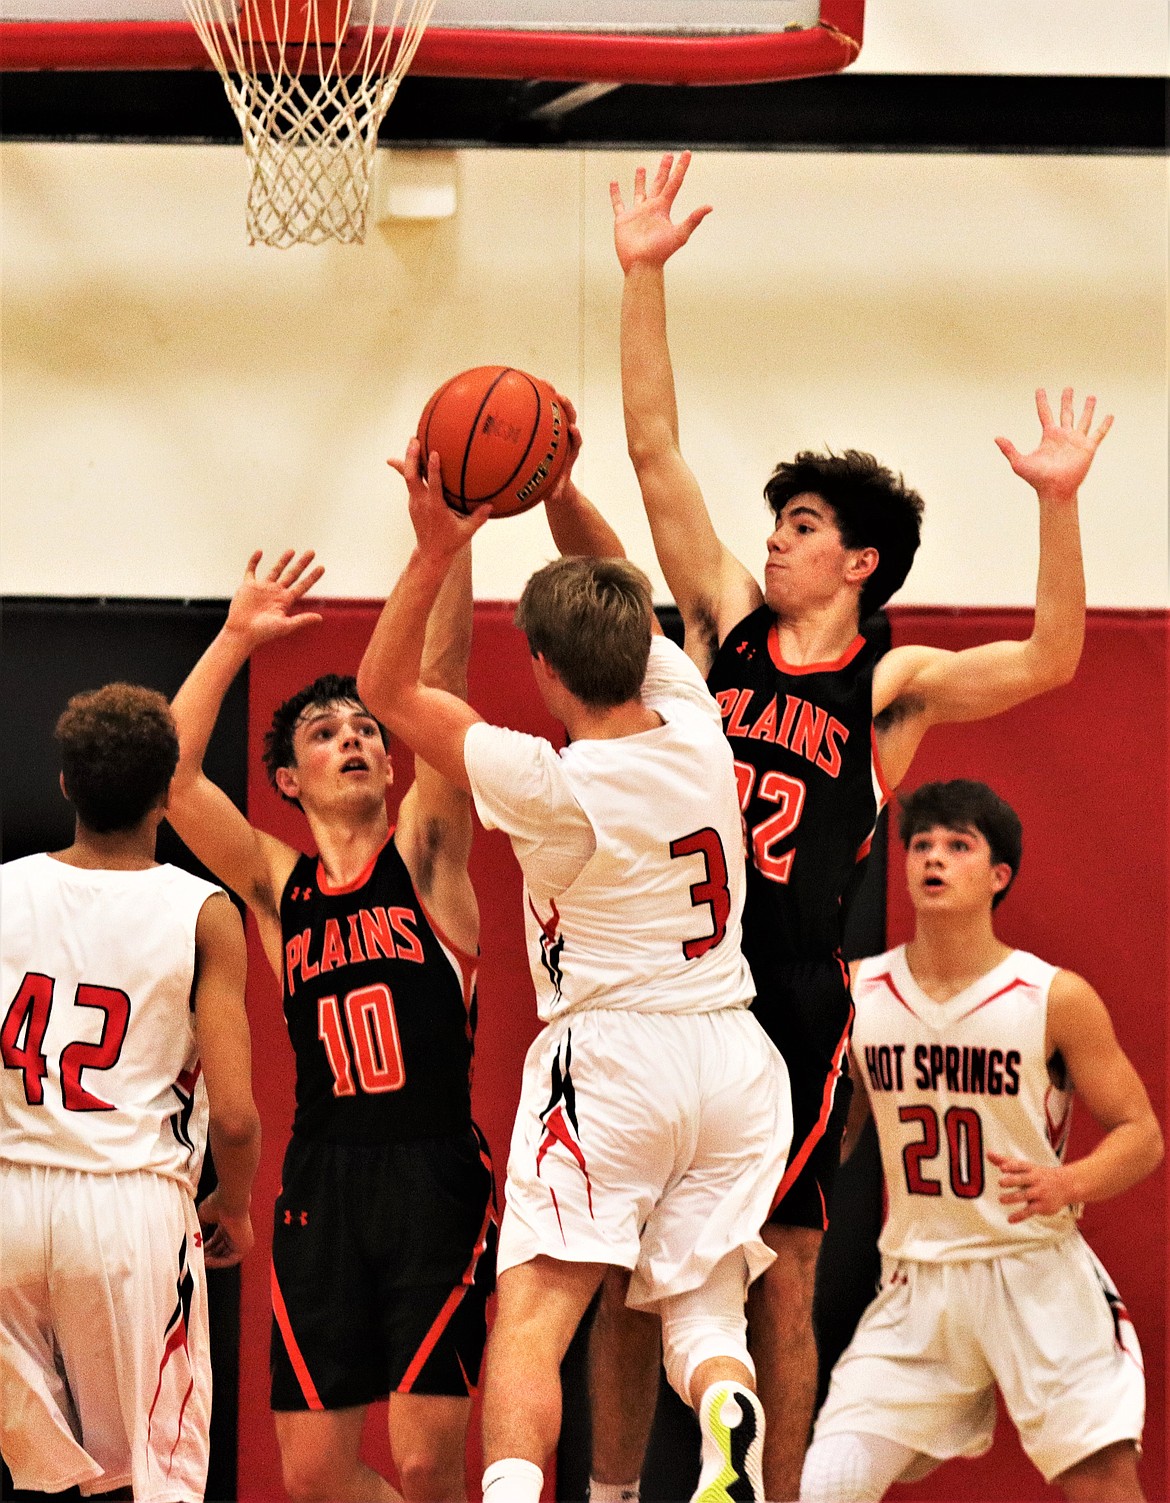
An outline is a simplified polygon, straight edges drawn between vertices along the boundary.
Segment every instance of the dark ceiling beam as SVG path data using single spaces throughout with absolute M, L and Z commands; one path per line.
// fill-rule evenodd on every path
M 1113 153 L 1157 153 L 1167 149 L 1167 92 L 1162 78 L 844 74 L 770 84 L 699 87 L 622 86 L 565 111 L 556 107 L 565 85 L 407 76 L 384 122 L 380 139 L 389 145 L 602 148 L 704 147 L 761 150 Z M 234 142 L 240 138 L 218 77 L 212 73 L 115 73 L 42 72 L 0 74 L 0 131 L 7 139 Z

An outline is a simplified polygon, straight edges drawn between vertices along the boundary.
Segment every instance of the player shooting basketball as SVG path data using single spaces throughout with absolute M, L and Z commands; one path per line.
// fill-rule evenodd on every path
M 1026 640 L 994 642 L 960 652 L 904 645 L 880 657 L 859 633 L 861 618 L 880 608 L 904 581 L 918 544 L 922 501 L 869 454 L 803 455 L 778 467 L 764 489 L 776 521 L 768 545 L 763 587 L 719 540 L 695 477 L 681 454 L 665 312 L 664 267 L 710 210 L 702 206 L 675 224 L 670 215 L 690 158 L 665 156 L 649 189 L 639 168 L 629 209 L 613 183 L 616 249 L 625 277 L 621 322 L 622 380 L 628 443 L 663 571 L 685 622 L 686 646 L 719 701 L 736 758 L 750 856 L 743 942 L 757 985 L 756 1013 L 790 1066 L 795 1133 L 782 1197 L 763 1233 L 777 1260 L 752 1290 L 749 1314 L 761 1396 L 768 1416 L 765 1486 L 771 1500 L 795 1498 L 816 1390 L 817 1358 L 811 1322 L 814 1273 L 825 1226 L 849 1090 L 843 1071 L 853 1008 L 839 953 L 841 904 L 889 791 L 900 782 L 930 725 L 992 716 L 1073 678 L 1083 643 L 1085 598 L 1076 496 L 1112 418 L 1093 428 L 1094 397 L 1075 415 L 1072 390 L 1065 390 L 1055 419 L 1043 391 L 1036 393 L 1042 440 L 1031 455 L 997 439 L 1014 472 L 1035 489 L 1039 505 L 1040 558 L 1033 629 Z M 657 1382 L 653 1323 L 626 1309 L 619 1281 L 610 1278 L 593 1338 L 593 1503 L 636 1497 Z

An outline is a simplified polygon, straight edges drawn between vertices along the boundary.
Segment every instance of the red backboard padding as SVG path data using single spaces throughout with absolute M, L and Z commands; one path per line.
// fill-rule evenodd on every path
M 822 26 L 801 31 L 684 36 L 576 31 L 547 32 L 431 26 L 420 43 L 411 71 L 419 75 L 668 84 L 736 84 L 829 73 L 844 69 L 857 55 L 862 41 L 864 0 L 821 0 Z M 205 70 L 212 66 L 193 28 L 183 21 L 0 21 L 0 69 L 147 70 Z
M 1091 611 L 1083 658 L 1074 683 L 987 722 L 938 727 L 928 735 L 904 785 L 908 790 L 933 779 L 966 776 L 987 781 L 1018 810 L 1025 830 L 1021 874 L 997 916 L 1001 937 L 1088 978 L 1108 1004 L 1119 1039 L 1142 1077 L 1160 1120 L 1165 1124 L 1167 975 L 1168 618 L 1165 612 Z M 1142 1476 L 1147 1497 L 1167 1498 L 1166 1445 L 1166 1181 L 1164 1169 L 1116 1200 L 1087 1207 L 1081 1228 L 1118 1285 L 1143 1345 L 1148 1392 Z M 916 1486 L 894 1489 L 891 1498 L 1036 1501 L 1060 1496 L 1055 1488 L 1046 1488 L 1020 1449 L 1010 1425 L 1002 1417 L 995 1446 L 985 1459 L 949 1464 Z M 893 643 L 918 642 L 954 649 L 1002 638 L 1024 638 L 1030 629 L 1031 611 L 892 608 Z M 894 833 L 889 851 L 888 930 L 891 945 L 907 937 L 913 920 L 903 880 L 903 853 Z M 1075 1111 L 1071 1155 L 1085 1153 L 1097 1136 L 1083 1107 Z

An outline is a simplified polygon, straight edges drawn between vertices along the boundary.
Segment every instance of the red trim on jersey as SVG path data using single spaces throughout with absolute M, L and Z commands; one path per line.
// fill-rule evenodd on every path
M 871 753 L 872 764 L 882 796 L 882 808 L 892 797 L 896 788 L 888 782 L 884 772 L 878 747 L 876 728 L 871 720 L 870 731 Z
M 193 1092 L 201 1073 L 202 1067 L 201 1062 L 196 1062 L 194 1069 L 180 1071 L 176 1079 L 176 1084 L 189 1094 Z
M 536 1173 L 539 1178 L 541 1164 L 545 1155 L 557 1142 L 568 1151 L 580 1168 L 586 1183 L 588 1207 L 591 1218 L 594 1217 L 591 1181 L 584 1153 L 579 1143 L 572 1136 L 562 1108 L 559 1104 L 545 1120 L 545 1134 L 536 1156 Z
M 795 1158 L 789 1161 L 782 1179 L 773 1197 L 769 1214 L 774 1211 L 803 1169 L 813 1149 L 823 1136 L 832 1110 L 837 1082 L 840 1078 L 842 1061 L 849 1046 L 854 1014 L 854 1009 L 851 1003 L 845 1029 L 835 1049 L 831 1069 L 825 1081 L 820 1112 L 816 1123 L 805 1140 Z
M 271 1299 L 273 1311 L 288 1356 L 309 1409 L 314 1410 L 323 1410 L 324 1406 L 318 1394 L 294 1334 L 273 1264 L 271 1268 Z
M 494 1223 L 494 1209 L 489 1200 L 482 1226 L 469 1264 L 462 1277 L 460 1284 L 453 1288 L 412 1359 L 395 1391 L 399 1393 L 409 1393 L 435 1346 L 446 1328 L 467 1291 L 473 1285 L 477 1264 L 486 1246 L 489 1227 Z M 471 1384 L 461 1361 L 456 1354 L 468 1393 L 475 1393 L 475 1387 Z
M 442 947 L 454 956 L 459 968 L 461 986 L 465 1011 L 470 1013 L 472 997 L 475 987 L 479 956 L 465 950 L 450 940 L 444 931 L 435 920 L 416 890 L 419 906 L 432 931 Z
M 956 1022 L 965 1020 L 976 1012 L 1018 987 L 1029 988 L 1031 983 L 1017 977 L 955 1020 Z
M 784 659 L 779 648 L 778 633 L 778 624 L 774 621 L 768 632 L 767 641 L 769 655 L 774 665 L 784 673 L 798 676 L 821 672 L 838 671 L 846 666 L 855 658 L 865 645 L 865 638 L 860 634 L 855 637 L 840 656 L 834 660 L 802 665 L 794 665 Z
M 871 851 L 873 840 L 873 832 L 871 831 L 858 849 L 854 860 L 858 863 L 867 858 Z
M 906 1000 L 902 997 L 895 984 L 891 973 L 887 971 L 871 979 L 875 984 L 884 983 L 895 999 L 915 1017 L 924 1022 Z
M 1057 1120 L 1050 1111 L 1050 1099 L 1057 1089 L 1050 1083 L 1045 1092 L 1044 1107 L 1047 1133 L 1050 1145 L 1059 1157 L 1065 1144 L 1070 1126 L 1073 1102 L 1071 1094 L 1066 1099 L 1064 1112 Z
M 359 874 L 350 883 L 334 886 L 329 883 L 321 858 L 317 857 L 317 883 L 319 891 L 326 896 L 344 895 L 354 891 L 368 881 L 377 861 L 394 836 L 396 827 L 391 827 L 385 840 Z

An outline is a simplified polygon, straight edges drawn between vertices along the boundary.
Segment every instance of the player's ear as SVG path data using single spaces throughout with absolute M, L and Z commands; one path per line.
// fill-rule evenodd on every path
M 1001 862 L 992 865 L 991 870 L 994 894 L 1005 891 L 1012 881 L 1012 870 L 1010 864 Z
M 63 771 L 59 773 L 59 785 L 62 795 L 67 802 L 71 802 L 67 789 Z
M 299 781 L 294 770 L 289 767 L 280 767 L 275 770 L 274 779 L 277 789 L 283 794 L 286 799 L 295 800 L 299 798 Z
M 852 583 L 862 583 L 873 574 L 877 567 L 879 560 L 878 550 L 873 546 L 850 550 L 851 557 L 846 569 L 846 578 Z

